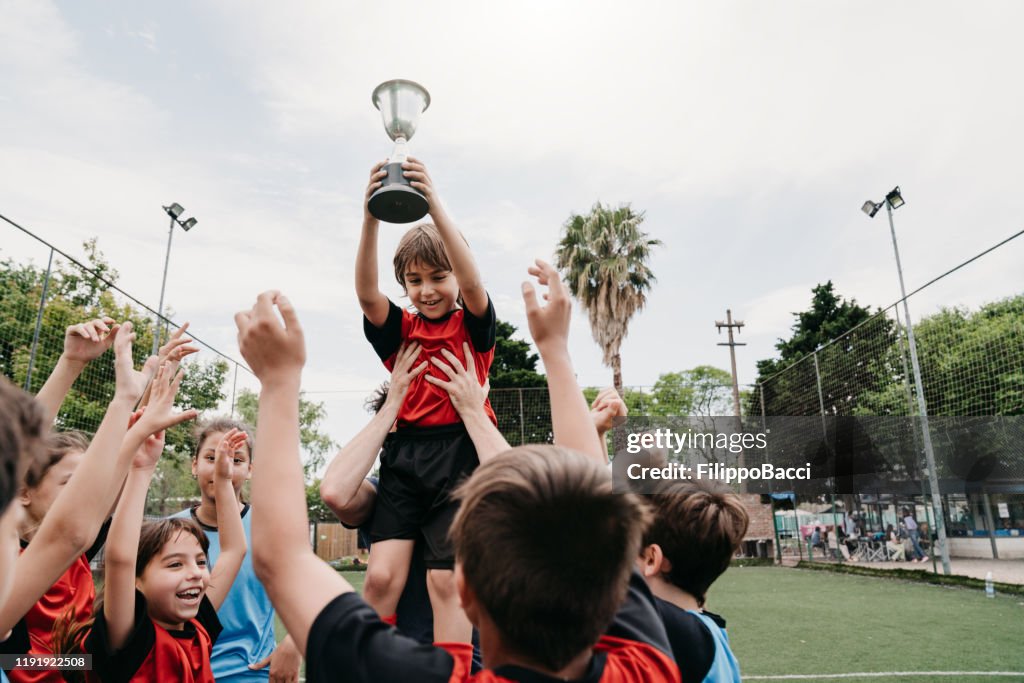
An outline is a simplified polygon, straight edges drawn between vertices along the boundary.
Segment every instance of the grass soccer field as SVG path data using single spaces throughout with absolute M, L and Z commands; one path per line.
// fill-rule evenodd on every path
M 763 676 L 802 675 L 815 677 L 791 680 L 855 681 L 904 681 L 912 683 L 935 680 L 964 681 L 1024 680 L 1024 597 L 1001 596 L 989 600 L 982 591 L 947 588 L 886 579 L 767 567 L 733 567 L 714 584 L 708 596 L 708 609 L 726 617 L 730 639 L 745 680 Z M 941 676 L 936 672 L 1017 672 L 1015 676 Z M 871 673 L 887 676 L 828 678 L 826 674 Z M 897 676 L 890 672 L 921 672 L 917 675 Z
M 733 567 L 713 586 L 708 597 L 708 609 L 726 617 L 731 641 L 745 680 L 772 680 L 921 683 L 934 680 L 963 682 L 1024 681 L 1024 597 L 1001 596 L 988 600 L 982 591 L 926 585 L 883 578 L 865 577 L 768 567 Z M 362 571 L 341 573 L 360 591 L 365 575 Z M 1004 676 L 942 675 L 938 672 L 1005 672 Z M 278 621 L 278 640 L 283 636 L 283 628 Z M 871 676 L 850 676 L 857 673 L 875 674 Z

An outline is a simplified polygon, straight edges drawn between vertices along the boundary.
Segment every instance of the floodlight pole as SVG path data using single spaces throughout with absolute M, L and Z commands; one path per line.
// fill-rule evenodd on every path
M 918 406 L 920 415 L 924 449 L 932 502 L 933 513 L 941 556 L 944 574 L 951 575 L 951 568 L 944 516 L 941 507 L 941 499 L 934 454 L 929 425 L 928 415 L 912 322 L 908 304 L 892 213 L 891 203 L 887 197 L 885 201 L 897 268 L 904 311 Z
M 152 355 L 157 355 L 159 347 L 161 323 L 162 322 L 164 297 L 169 263 L 169 258 L 171 247 L 174 227 L 176 220 L 172 214 L 170 219 L 170 223 L 163 275 L 159 304 L 158 315 L 154 326 L 153 337 Z

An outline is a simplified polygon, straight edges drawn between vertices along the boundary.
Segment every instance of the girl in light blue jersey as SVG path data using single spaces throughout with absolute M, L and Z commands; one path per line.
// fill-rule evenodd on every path
M 250 552 L 246 557 L 230 592 L 218 612 L 223 629 L 214 646 L 211 659 L 214 675 L 219 683 L 267 682 L 272 674 L 275 680 L 297 681 L 301 657 L 291 638 L 287 637 L 275 648 L 274 611 L 269 598 L 255 574 Z M 198 426 L 197 447 L 192 459 L 192 473 L 200 489 L 201 503 L 178 513 L 173 517 L 190 517 L 198 523 L 208 536 L 210 543 L 208 555 L 211 567 L 215 566 L 220 550 L 220 542 L 216 524 L 218 503 L 213 486 L 213 474 L 217 444 L 233 428 L 247 432 L 246 444 L 234 453 L 237 474 L 233 480 L 235 498 L 227 503 L 239 506 L 247 541 L 251 545 L 251 510 L 242 497 L 242 488 L 252 474 L 253 435 L 251 427 L 240 421 L 222 417 L 210 420 Z

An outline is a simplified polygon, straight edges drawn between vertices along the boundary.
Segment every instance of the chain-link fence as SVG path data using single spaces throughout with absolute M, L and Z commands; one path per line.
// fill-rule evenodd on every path
M 1024 417 L 1024 277 L 1011 282 L 991 278 L 992 297 L 982 305 L 940 307 L 937 313 L 924 302 L 959 300 L 959 278 L 949 276 L 970 262 L 973 268 L 985 268 L 985 262 L 973 264 L 984 252 L 908 295 L 907 304 L 916 321 L 913 328 L 926 413 L 932 420 L 928 434 L 932 441 L 942 510 L 953 556 L 1024 558 L 1024 455 L 1020 444 L 1004 440 L 998 449 L 955 447 L 945 435 L 956 425 L 977 429 L 978 420 L 967 423 L 962 419 L 999 416 L 998 429 L 1016 433 Z M 750 416 L 907 417 L 920 416 L 906 317 L 902 299 L 760 383 L 745 401 L 745 412 Z M 921 420 L 893 420 L 905 426 L 902 447 L 886 452 L 887 492 L 867 491 L 831 499 L 822 496 L 788 499 L 788 492 L 779 492 L 776 520 L 788 552 L 806 557 L 811 547 L 817 544 L 819 557 L 847 559 L 868 553 L 873 560 L 900 557 L 901 538 L 887 547 L 889 525 L 899 538 L 904 508 L 922 523 L 926 553 L 934 528 Z M 858 529 L 864 540 L 839 543 L 837 537 L 846 534 L 845 526 Z M 854 510 L 859 513 L 855 522 L 847 521 Z
M 132 350 L 136 367 L 140 367 L 152 350 L 157 319 L 161 341 L 179 326 L 116 285 L 117 273 L 106 263 L 93 242 L 84 245 L 92 263 L 87 265 L 0 215 L 6 223 L 3 229 L 4 253 L 0 254 L 0 373 L 31 393 L 37 393 L 55 368 L 65 348 L 65 330 L 70 326 L 107 315 L 119 322 L 131 320 L 136 337 Z M 253 386 L 255 379 L 247 367 L 204 341 L 202 330 L 189 328 L 188 333 L 199 352 L 188 357 L 177 403 L 181 409 L 194 408 L 205 413 L 230 414 L 237 417 L 236 404 L 241 386 Z M 95 432 L 114 393 L 115 380 L 112 349 L 85 366 L 61 406 L 56 425 L 60 430 L 78 430 L 90 435 Z M 167 456 L 162 460 L 150 492 L 149 512 L 160 514 L 176 511 L 197 495 L 188 464 L 194 441 L 192 425 L 182 425 L 167 432 Z

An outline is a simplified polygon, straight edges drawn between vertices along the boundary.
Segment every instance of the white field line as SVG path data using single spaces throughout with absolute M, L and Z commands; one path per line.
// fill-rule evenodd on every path
M 902 677 L 969 676 L 980 677 L 984 676 L 993 677 L 1015 677 L 1024 681 L 1024 672 L 988 671 L 893 671 L 888 672 L 835 673 L 831 674 L 799 674 L 777 675 L 743 675 L 742 678 L 749 681 L 760 680 L 768 681 L 773 680 L 811 680 L 857 678 L 888 678 L 898 676 Z

